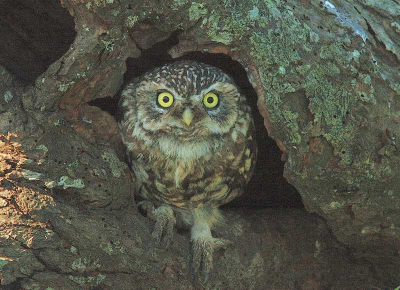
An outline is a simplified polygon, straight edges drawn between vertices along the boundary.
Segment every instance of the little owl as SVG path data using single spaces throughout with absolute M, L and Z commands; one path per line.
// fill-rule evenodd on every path
M 192 61 L 179 61 L 156 68 L 130 83 L 123 91 L 119 105 L 122 117 L 119 124 L 123 142 L 126 147 L 129 160 L 137 182 L 137 194 L 145 200 L 141 204 L 156 223 L 152 235 L 158 243 L 162 238 L 168 245 L 172 239 L 176 218 L 182 221 L 191 228 L 192 252 L 193 256 L 192 265 L 195 273 L 203 272 L 207 276 L 212 267 L 213 251 L 232 243 L 226 239 L 214 238 L 211 233 L 212 227 L 223 220 L 218 208 L 241 194 L 254 169 L 257 148 L 254 138 L 254 126 L 249 107 L 232 78 L 216 67 Z

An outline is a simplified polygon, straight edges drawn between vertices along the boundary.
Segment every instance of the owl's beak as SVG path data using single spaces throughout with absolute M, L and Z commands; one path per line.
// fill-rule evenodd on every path
M 183 113 L 183 117 L 182 117 L 185 124 L 188 126 L 190 125 L 193 119 L 193 113 L 191 109 L 190 108 L 186 108 Z

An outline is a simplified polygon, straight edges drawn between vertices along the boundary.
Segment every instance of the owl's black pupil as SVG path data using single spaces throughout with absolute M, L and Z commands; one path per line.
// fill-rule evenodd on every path
M 213 98 L 212 97 L 208 97 L 207 100 L 207 102 L 211 104 L 213 102 Z
M 162 100 L 163 100 L 164 103 L 167 103 L 169 101 L 169 97 L 168 96 L 164 96 Z

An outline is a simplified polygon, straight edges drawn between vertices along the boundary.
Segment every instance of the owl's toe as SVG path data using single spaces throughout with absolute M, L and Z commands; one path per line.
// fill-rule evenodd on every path
M 230 246 L 234 244 L 234 242 L 226 239 L 220 238 L 214 238 L 213 243 L 214 250 L 223 249 L 225 249 Z
M 213 259 L 213 248 L 211 242 L 203 238 L 198 238 L 197 240 L 193 241 L 192 250 L 193 248 L 193 262 L 192 266 L 195 273 L 199 273 L 201 269 L 205 272 L 207 273 L 211 271 L 212 267 Z
M 137 203 L 137 205 L 140 209 L 144 211 L 147 217 L 151 218 L 152 220 L 156 221 L 156 217 L 154 215 L 154 209 L 155 211 L 154 203 L 153 203 L 150 201 L 145 200 Z
M 170 247 L 169 246 L 173 238 L 174 227 L 176 223 L 176 221 L 173 210 L 170 206 L 161 206 L 151 212 L 153 215 L 156 221 L 154 229 L 152 233 L 153 238 L 155 239 L 157 243 L 161 243 L 161 240 L 164 239 L 166 243 L 166 247 Z
M 203 275 L 204 278 L 204 282 L 206 282 L 213 267 L 213 255 L 214 251 L 222 248 L 226 248 L 234 243 L 233 242 L 225 239 L 200 237 L 193 241 L 192 249 L 193 253 L 193 259 L 192 264 L 193 270 L 196 274 Z

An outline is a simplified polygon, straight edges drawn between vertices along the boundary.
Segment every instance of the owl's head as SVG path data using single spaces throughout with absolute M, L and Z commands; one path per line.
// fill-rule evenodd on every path
M 156 68 L 129 85 L 124 92 L 125 101 L 135 103 L 136 119 L 136 125 L 148 133 L 155 134 L 160 137 L 165 134 L 175 137 L 181 140 L 192 140 L 213 135 L 220 136 L 228 133 L 238 120 L 239 114 L 246 107 L 245 99 L 241 94 L 231 78 L 221 70 L 215 67 L 201 63 L 190 61 L 179 61 Z

